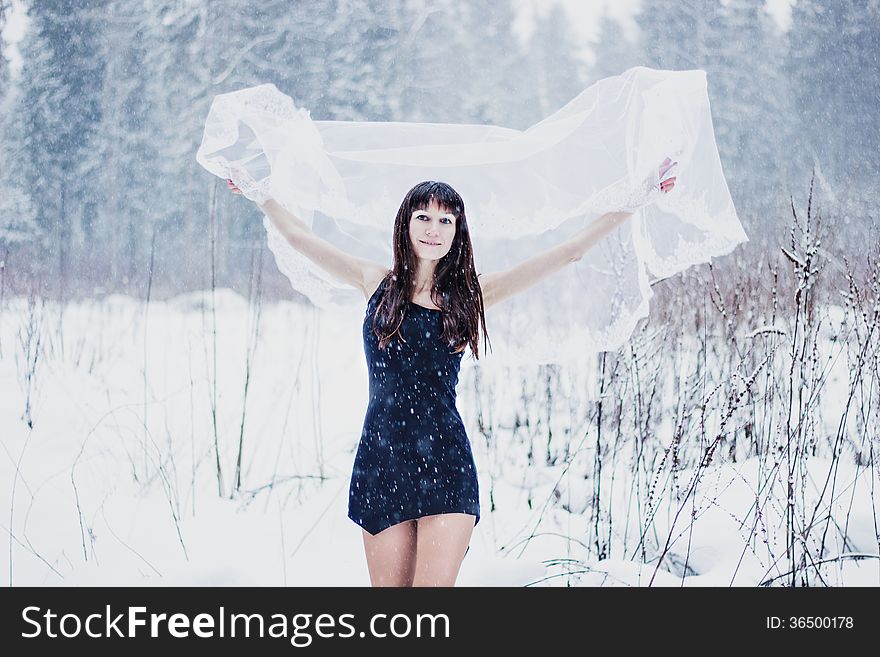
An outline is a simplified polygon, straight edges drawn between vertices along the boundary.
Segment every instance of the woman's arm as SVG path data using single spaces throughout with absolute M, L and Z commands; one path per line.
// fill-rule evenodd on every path
M 678 163 L 667 157 L 660 164 L 654 177 L 650 176 L 634 189 L 630 199 L 615 211 L 605 213 L 564 243 L 540 253 L 517 265 L 504 271 L 479 275 L 485 309 L 531 286 L 567 265 L 578 260 L 606 235 L 628 218 L 640 207 L 652 202 L 651 195 L 658 190 L 661 195 L 670 192 L 675 187 L 676 177 L 669 174 Z
M 368 300 L 388 270 L 386 267 L 368 260 L 348 254 L 318 236 L 299 218 L 285 208 L 275 200 L 271 198 L 257 205 L 267 216 L 282 236 L 298 251 L 339 281 L 354 286 L 361 290 Z M 230 189 L 238 194 L 242 193 L 232 183 L 228 182 Z
M 479 275 L 485 309 L 507 298 L 528 288 L 569 264 L 577 261 L 598 242 L 633 214 L 626 212 L 614 212 L 602 215 L 585 228 L 561 244 L 546 250 L 506 270 Z

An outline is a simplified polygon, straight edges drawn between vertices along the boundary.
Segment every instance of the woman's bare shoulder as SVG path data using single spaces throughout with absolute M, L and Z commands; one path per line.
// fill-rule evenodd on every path
M 375 265 L 368 268 L 364 271 L 364 287 L 363 291 L 365 295 L 366 300 L 370 299 L 377 289 L 379 285 L 391 271 L 387 267 L 380 265 Z

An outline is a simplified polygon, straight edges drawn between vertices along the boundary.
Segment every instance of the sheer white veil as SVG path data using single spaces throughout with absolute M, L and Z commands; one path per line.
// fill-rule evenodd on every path
M 618 208 L 667 155 L 679 162 L 675 189 L 641 209 L 583 257 L 525 291 L 485 311 L 492 352 L 480 356 L 497 364 L 564 363 L 573 356 L 620 348 L 639 320 L 648 313 L 652 282 L 727 253 L 747 239 L 738 218 L 722 170 L 713 130 L 704 70 L 670 71 L 637 67 L 591 85 L 563 107 L 524 131 L 491 125 L 316 120 L 270 83 L 214 97 L 196 159 L 211 173 L 232 180 L 252 199 L 268 193 L 309 225 L 315 233 L 345 251 L 391 267 L 392 226 L 405 192 L 421 180 L 447 181 L 463 198 L 474 249 L 476 269 L 480 273 L 505 269 L 569 237 L 605 212 Z M 264 216 L 268 242 L 280 271 L 315 305 L 325 310 L 365 310 L 362 292 L 338 281 L 292 248 Z

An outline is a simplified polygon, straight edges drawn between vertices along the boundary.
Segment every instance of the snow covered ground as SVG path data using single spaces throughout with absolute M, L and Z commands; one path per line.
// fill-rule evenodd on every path
M 367 402 L 367 382 L 358 317 L 323 317 L 292 302 L 260 307 L 256 341 L 257 308 L 231 290 L 216 290 L 216 317 L 211 312 L 209 291 L 149 304 L 119 296 L 65 306 L 13 299 L 0 312 L 0 511 L 2 585 L 207 585 L 368 586 L 369 581 L 359 527 L 346 517 L 349 478 Z M 664 493 L 668 468 L 654 469 L 656 479 L 633 480 L 633 450 L 615 450 L 601 468 L 602 526 L 612 558 L 596 559 L 594 546 L 584 544 L 592 519 L 593 471 L 595 436 L 569 427 L 570 459 L 550 463 L 525 457 L 524 439 L 498 428 L 489 442 L 478 431 L 472 386 L 473 368 L 463 368 L 458 402 L 473 444 L 480 477 L 482 514 L 458 580 L 460 586 L 645 586 L 752 586 L 785 572 L 786 465 L 755 458 L 731 464 L 719 452 L 688 497 L 691 471 L 677 470 L 680 501 Z M 816 507 L 807 544 L 814 552 L 825 537 L 823 558 L 838 558 L 821 572 L 829 585 L 878 585 L 880 578 L 873 493 L 880 479 L 870 465 L 855 466 L 846 455 L 835 462 L 816 456 L 798 465 L 803 509 Z M 498 416 L 515 414 L 516 397 L 498 396 Z M 847 381 L 845 360 L 840 359 L 837 388 Z M 240 487 L 234 490 L 241 445 Z

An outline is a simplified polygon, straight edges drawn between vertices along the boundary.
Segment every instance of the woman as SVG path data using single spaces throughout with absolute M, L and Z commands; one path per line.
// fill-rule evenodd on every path
M 399 206 L 393 232 L 393 269 L 350 255 L 316 236 L 306 224 L 271 198 L 258 205 L 283 236 L 298 251 L 336 278 L 360 289 L 368 303 L 362 331 L 370 379 L 370 398 L 352 475 L 349 494 L 349 517 L 361 527 L 372 586 L 453 586 L 479 515 L 479 488 L 469 442 L 454 400 L 462 354 L 468 345 L 478 359 L 480 325 L 486 342 L 485 310 L 577 260 L 632 213 L 608 212 L 571 238 L 504 271 L 476 274 L 464 203 L 456 191 L 443 182 L 426 181 L 413 186 Z M 635 190 L 633 209 L 648 202 L 651 191 L 670 192 L 677 178 L 668 175 L 675 163 L 666 158 L 658 169 L 660 184 Z M 231 180 L 226 180 L 232 192 L 242 193 Z

